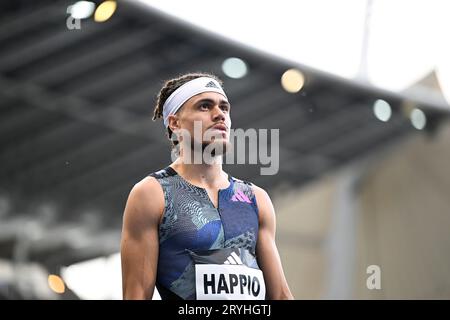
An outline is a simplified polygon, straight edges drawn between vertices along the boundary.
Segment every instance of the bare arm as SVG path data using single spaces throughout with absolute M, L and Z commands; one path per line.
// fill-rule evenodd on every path
M 256 186 L 253 186 L 258 206 L 259 216 L 259 230 L 256 251 L 259 266 L 263 272 L 266 286 L 266 298 L 272 300 L 281 300 L 294 299 L 288 286 L 283 270 L 277 247 L 275 242 L 276 224 L 275 212 L 270 198 L 265 190 Z
M 158 233 L 158 228 L 164 207 L 164 197 L 162 189 L 157 180 L 151 177 L 147 177 L 133 187 L 129 195 L 124 212 L 121 245 L 122 283 L 123 299 L 152 299 L 155 284 L 158 259 L 159 244 Z

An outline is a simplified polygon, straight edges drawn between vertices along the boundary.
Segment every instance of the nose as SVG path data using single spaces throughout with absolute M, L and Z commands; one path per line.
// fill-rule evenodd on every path
M 226 119 L 226 117 L 224 111 L 217 105 L 216 105 L 213 110 L 213 121 L 216 122 L 222 121 L 223 123 Z

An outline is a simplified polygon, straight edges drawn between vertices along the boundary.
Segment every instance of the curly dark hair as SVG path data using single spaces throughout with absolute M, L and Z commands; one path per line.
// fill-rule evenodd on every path
M 209 73 L 199 72 L 192 73 L 183 74 L 175 78 L 165 81 L 159 93 L 158 92 L 156 103 L 152 120 L 154 121 L 159 118 L 163 118 L 163 107 L 165 102 L 172 93 L 181 86 L 186 83 L 194 79 L 202 77 L 209 77 L 214 79 L 223 87 L 223 81 L 215 75 Z M 167 134 L 169 141 L 170 139 L 173 148 L 178 144 L 178 141 L 172 141 L 172 132 L 170 128 L 167 128 Z

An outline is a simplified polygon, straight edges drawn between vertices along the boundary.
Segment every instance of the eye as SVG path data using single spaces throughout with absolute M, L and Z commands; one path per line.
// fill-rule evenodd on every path
M 209 110 L 210 106 L 210 104 L 208 103 L 201 103 L 199 106 L 200 110 Z
M 220 106 L 221 109 L 226 112 L 229 112 L 230 106 L 226 104 L 224 104 Z

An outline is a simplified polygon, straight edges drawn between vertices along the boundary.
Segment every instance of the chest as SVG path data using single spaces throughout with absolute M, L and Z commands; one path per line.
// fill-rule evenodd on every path
M 216 188 L 206 188 L 205 187 L 204 192 L 208 198 L 211 203 L 211 204 L 216 210 L 219 206 L 219 199 L 220 189 Z
M 172 193 L 172 200 L 166 214 L 174 219 L 167 225 L 168 237 L 173 241 L 177 242 L 179 246 L 185 246 L 190 248 L 205 249 L 210 249 L 218 247 L 225 247 L 230 246 L 245 247 L 250 249 L 254 248 L 258 230 L 258 213 L 254 202 L 250 200 L 252 197 L 241 192 L 237 193 L 231 188 L 226 190 L 191 188 Z

